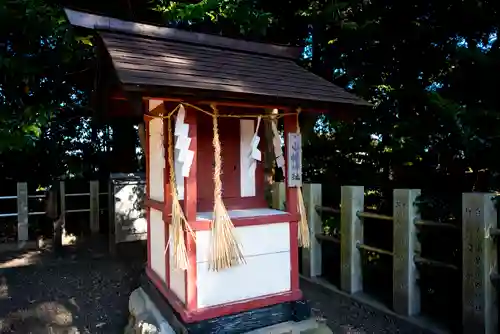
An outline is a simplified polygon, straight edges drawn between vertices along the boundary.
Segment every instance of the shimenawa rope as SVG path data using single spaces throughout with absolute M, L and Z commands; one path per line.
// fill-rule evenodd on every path
M 234 227 L 222 199 L 222 183 L 221 179 L 222 169 L 221 146 L 218 128 L 218 111 L 215 105 L 211 105 L 213 112 L 212 121 L 213 119 L 213 141 L 215 166 L 214 167 L 214 206 L 211 233 L 212 238 L 211 243 L 211 250 L 209 260 L 209 269 L 216 271 L 222 270 L 245 262 L 241 249 L 233 233 Z
M 179 201 L 176 184 L 174 165 L 173 145 L 171 135 L 171 116 L 178 110 L 181 105 L 185 105 L 211 116 L 213 121 L 213 140 L 215 165 L 214 170 L 214 205 L 212 227 L 211 231 L 212 237 L 209 265 L 210 269 L 216 271 L 222 270 L 246 262 L 233 232 L 234 227 L 222 199 L 222 183 L 221 179 L 222 169 L 221 146 L 218 129 L 217 117 L 226 117 L 243 118 L 258 117 L 275 119 L 290 115 L 297 115 L 297 132 L 300 133 L 298 118 L 300 109 L 295 113 L 282 114 L 278 116 L 265 114 L 259 115 L 252 114 L 248 115 L 219 115 L 216 105 L 211 105 L 213 113 L 187 103 L 180 103 L 168 116 L 149 115 L 153 117 L 167 118 L 168 126 L 168 150 L 170 173 L 170 179 L 172 199 L 172 235 L 168 242 L 165 253 L 169 244 L 173 243 L 174 266 L 185 270 L 188 265 L 188 259 L 184 236 L 184 231 L 187 230 L 194 238 L 195 234 L 188 223 Z M 310 246 L 308 223 L 301 188 L 298 186 L 298 209 L 300 216 L 298 235 L 299 245 L 306 248 Z
M 184 231 L 187 230 L 195 239 L 195 235 L 188 222 L 185 216 L 179 201 L 174 165 L 174 155 L 173 148 L 171 116 L 179 109 L 181 105 L 178 105 L 167 117 L 167 122 L 168 152 L 170 188 L 172 200 L 171 217 L 171 235 L 165 249 L 166 254 L 170 244 L 173 248 L 173 264 L 174 268 L 185 270 L 188 268 L 189 262 L 184 235 Z

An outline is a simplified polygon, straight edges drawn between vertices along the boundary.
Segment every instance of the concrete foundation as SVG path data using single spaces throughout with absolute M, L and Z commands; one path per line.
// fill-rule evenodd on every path
M 129 323 L 124 332 L 126 334 L 175 334 L 176 332 L 164 317 L 153 302 L 142 288 L 138 288 L 132 292 L 129 301 Z M 307 320 L 296 322 L 290 321 L 248 332 L 246 334 L 297 334 L 301 333 L 314 334 L 331 334 L 332 332 L 323 321 L 311 318 Z

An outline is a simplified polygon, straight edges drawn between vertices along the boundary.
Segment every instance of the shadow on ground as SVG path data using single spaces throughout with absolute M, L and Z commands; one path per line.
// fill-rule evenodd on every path
M 309 301 L 315 315 L 325 320 L 329 328 L 336 334 L 429 334 L 444 333 L 438 329 L 425 329 L 392 314 L 381 310 L 383 307 L 374 307 L 354 299 L 337 290 L 328 288 L 323 284 L 314 283 L 309 280 L 301 279 L 301 288 L 305 296 Z
M 66 246 L 62 253 L 56 255 L 51 250 L 19 252 L 0 254 L 0 333 L 122 333 L 127 321 L 128 313 L 128 298 L 130 293 L 138 284 L 138 278 L 144 266 L 144 245 L 129 245 L 128 253 L 114 259 L 108 254 L 106 243 L 101 240 L 95 239 L 91 241 L 84 241 L 72 246 Z
M 109 254 L 105 240 L 94 239 L 89 241 L 81 241 L 73 246 L 66 246 L 62 254 L 55 254 L 50 250 L 6 253 L 0 254 L 0 333 L 43 334 L 101 333 L 106 334 L 123 333 L 128 320 L 128 299 L 130 294 L 138 285 L 140 275 L 144 267 L 146 256 L 144 243 L 125 243 L 123 248 L 118 251 L 118 257 L 112 258 Z M 335 334 L 429 333 L 374 308 L 366 306 L 338 293 L 333 293 L 317 284 L 301 280 L 301 288 L 318 316 L 326 319 L 328 325 Z

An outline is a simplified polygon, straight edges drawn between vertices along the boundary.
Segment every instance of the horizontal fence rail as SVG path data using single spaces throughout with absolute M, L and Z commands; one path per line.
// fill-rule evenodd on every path
M 0 200 L 8 200 L 17 199 L 17 196 L 2 196 L 1 195 Z
M 18 215 L 17 211 L 16 213 L 0 213 L 0 218 L 5 218 L 14 217 L 18 216 Z M 0 200 L 17 200 L 18 196 L 0 196 Z
M 445 268 L 455 270 L 459 270 L 459 267 L 451 264 L 445 263 L 440 261 L 432 260 L 416 256 L 414 258 L 415 263 L 429 265 L 431 266 Z
M 364 244 L 358 243 L 357 246 L 357 248 L 361 250 L 373 252 L 384 255 L 392 256 L 394 255 L 393 252 L 383 249 L 377 247 L 371 246 Z
M 395 189 L 393 193 L 393 216 L 364 211 L 364 186 L 342 186 L 340 208 L 322 206 L 322 188 L 320 184 L 303 184 L 303 191 L 311 237 L 311 245 L 309 249 L 302 249 L 302 273 L 310 278 L 322 275 L 322 253 L 321 243 L 328 242 L 340 244 L 341 275 L 340 288 L 349 293 L 360 293 L 363 288 L 361 252 L 373 252 L 386 256 L 391 256 L 393 260 L 393 308 L 397 313 L 407 316 L 417 316 L 421 311 L 419 286 L 417 282 L 419 266 L 427 266 L 441 268 L 462 273 L 462 322 L 464 333 L 485 334 L 497 333 L 498 316 L 494 283 L 499 284 L 500 275 L 497 271 L 497 250 L 496 241 L 500 235 L 500 228 L 497 222 L 497 212 L 493 202 L 494 194 L 466 193 L 462 195 L 462 225 L 421 219 L 416 204 L 421 192 L 417 189 Z M 462 232 L 462 266 L 425 258 L 420 256 L 421 248 L 417 235 L 421 229 L 437 229 Z M 393 223 L 393 250 L 388 250 L 364 244 L 363 235 L 363 222 L 366 218 Z M 340 237 L 324 234 L 320 213 L 340 215 Z M 273 206 L 278 209 L 283 209 L 285 187 L 284 183 L 276 183 L 273 187 Z
M 416 219 L 414 223 L 416 226 L 423 227 L 433 227 L 446 229 L 459 230 L 462 228 L 460 227 L 449 223 L 437 222 L 426 220 Z
M 89 212 L 92 210 L 88 209 L 66 209 L 65 213 L 76 213 L 85 212 Z
M 340 214 L 341 212 L 341 210 L 340 209 L 336 209 L 331 207 L 324 207 L 317 205 L 316 204 L 315 208 L 318 212 L 322 212 L 331 213 Z
M 40 211 L 38 212 L 28 212 L 29 217 L 30 216 L 43 215 L 44 215 L 47 213 Z
M 64 196 L 69 197 L 74 197 L 85 196 L 89 196 L 92 194 L 88 193 L 74 193 L 72 194 L 67 194 Z
M 391 216 L 389 216 L 375 213 L 367 212 L 359 212 L 359 211 L 355 214 L 360 218 L 367 218 L 381 220 L 388 221 L 392 221 L 395 219 Z
M 316 239 L 321 241 L 322 240 L 336 243 L 340 243 L 340 239 L 334 236 L 331 236 L 323 234 L 315 234 Z

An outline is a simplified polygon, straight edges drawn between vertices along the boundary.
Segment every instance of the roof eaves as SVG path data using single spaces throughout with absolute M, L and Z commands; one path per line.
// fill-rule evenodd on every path
M 64 10 L 69 21 L 72 25 L 85 28 L 99 30 L 105 30 L 155 38 L 222 48 L 271 56 L 296 60 L 298 60 L 302 54 L 303 48 L 272 44 L 254 42 L 207 34 L 186 31 L 172 28 L 162 27 L 146 24 L 127 21 L 69 9 L 65 8 Z

